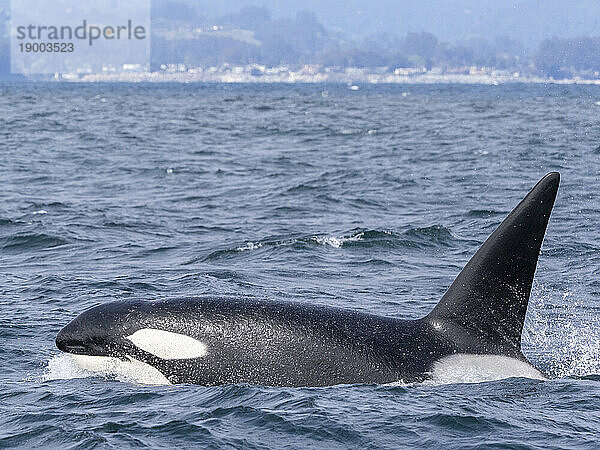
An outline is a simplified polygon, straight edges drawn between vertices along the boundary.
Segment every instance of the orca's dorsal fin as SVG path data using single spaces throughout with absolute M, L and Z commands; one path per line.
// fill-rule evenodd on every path
M 558 188 L 560 177 L 558 173 L 554 172 L 543 177 L 490 236 L 462 270 L 438 304 L 425 319 L 438 327 L 460 328 L 469 339 L 460 339 L 468 349 L 458 347 L 458 351 L 499 354 L 517 357 L 523 357 L 520 348 L 521 336 L 538 257 Z

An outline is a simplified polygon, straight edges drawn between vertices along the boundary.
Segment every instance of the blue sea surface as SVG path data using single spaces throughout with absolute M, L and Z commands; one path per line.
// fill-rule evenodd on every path
M 122 448 L 139 446 L 229 448 L 600 448 L 600 86 L 520 85 L 491 86 L 430 85 L 362 86 L 357 92 L 340 85 L 111 84 L 0 83 L 0 447 Z M 322 388 L 288 388 L 242 385 L 207 387 L 191 385 L 148 386 L 109 375 L 89 376 L 55 348 L 54 339 L 59 330 L 87 307 L 122 298 L 159 299 L 210 294 L 257 297 L 340 307 L 399 318 L 418 319 L 430 311 L 477 248 L 542 175 L 559 170 L 562 181 L 538 265 L 523 337 L 523 352 L 549 379 L 544 381 L 516 377 L 493 381 L 480 373 L 454 373 L 448 383 L 337 386 Z

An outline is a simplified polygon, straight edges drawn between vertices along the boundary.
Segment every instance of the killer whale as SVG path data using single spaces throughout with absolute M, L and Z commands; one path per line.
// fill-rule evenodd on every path
M 409 382 L 427 380 L 436 367 L 461 355 L 480 357 L 498 356 L 529 368 L 533 374 L 540 374 L 529 363 L 521 351 L 521 335 L 539 253 L 559 186 L 560 176 L 554 171 L 543 177 L 488 238 L 459 274 L 440 301 L 428 315 L 418 320 L 403 320 L 336 308 L 258 299 L 214 297 L 177 298 L 157 301 L 131 300 L 111 302 L 91 308 L 78 316 L 58 333 L 55 344 L 61 351 L 71 354 L 85 367 L 94 367 L 94 361 L 106 358 L 121 364 L 137 364 L 153 372 L 150 382 L 190 383 L 208 385 L 243 383 L 280 386 L 323 386 L 335 384 Z

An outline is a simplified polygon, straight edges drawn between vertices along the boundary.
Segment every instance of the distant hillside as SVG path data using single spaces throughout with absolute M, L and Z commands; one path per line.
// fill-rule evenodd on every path
M 530 48 L 536 47 L 544 38 L 557 37 L 572 37 L 596 35 L 600 32 L 600 0 L 441 0 L 328 0 L 221 0 L 217 2 L 212 0 L 184 0 L 202 15 L 211 18 L 239 11 L 243 7 L 251 5 L 268 7 L 275 18 L 292 16 L 299 10 L 313 10 L 327 29 L 340 31 L 354 38 L 383 33 L 403 35 L 409 32 L 428 31 L 443 40 L 454 42 L 476 37 L 493 38 L 497 36 L 507 36 L 520 41 Z

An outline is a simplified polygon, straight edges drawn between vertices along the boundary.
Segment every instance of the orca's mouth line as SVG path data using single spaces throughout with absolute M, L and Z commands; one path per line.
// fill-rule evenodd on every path
M 87 345 L 72 339 L 68 340 L 57 339 L 57 346 L 62 352 L 76 356 L 103 357 L 115 358 L 126 362 L 129 355 L 139 360 L 145 360 L 145 352 L 141 351 L 125 339 L 118 343 L 112 343 L 105 346 L 99 345 Z
M 84 346 L 76 345 L 66 345 L 60 350 L 66 353 L 81 355 L 84 355 L 88 353 L 86 353 L 86 349 Z
M 103 352 L 96 352 L 90 350 L 84 346 L 73 345 L 73 346 L 64 347 L 64 349 L 61 349 L 64 353 L 73 357 L 100 358 L 105 358 L 119 360 L 126 363 L 133 359 L 142 363 L 148 363 L 148 358 L 145 357 L 144 352 Z

